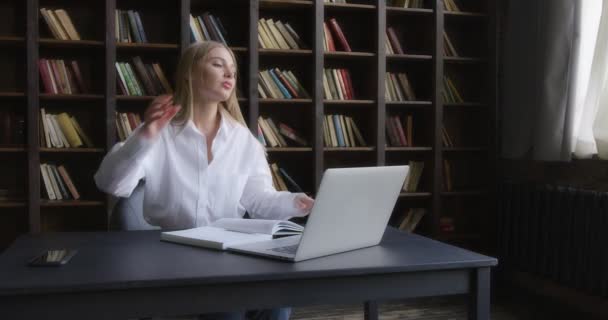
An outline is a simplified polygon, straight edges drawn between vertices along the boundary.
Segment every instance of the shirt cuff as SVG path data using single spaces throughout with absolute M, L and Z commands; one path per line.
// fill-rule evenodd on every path
M 298 193 L 294 193 L 283 191 L 280 192 L 285 194 L 283 194 L 282 210 L 286 215 L 285 219 L 289 219 L 293 217 L 299 217 L 306 216 L 307 212 L 303 210 L 296 207 L 295 203 L 295 199 Z

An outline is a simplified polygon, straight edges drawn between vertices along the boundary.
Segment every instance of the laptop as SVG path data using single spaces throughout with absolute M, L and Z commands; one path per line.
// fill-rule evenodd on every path
M 367 167 L 327 169 L 324 173 L 319 190 L 305 228 L 301 235 L 287 237 L 253 243 L 231 246 L 228 250 L 241 253 L 256 255 L 295 262 L 377 245 L 381 240 L 409 169 L 409 166 L 386 166 L 382 167 Z

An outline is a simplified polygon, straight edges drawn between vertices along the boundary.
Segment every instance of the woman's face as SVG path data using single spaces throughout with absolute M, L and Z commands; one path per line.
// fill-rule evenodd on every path
M 236 70 L 234 62 L 229 51 L 222 47 L 218 47 L 211 50 L 204 59 L 200 59 L 195 65 L 192 82 L 193 89 L 199 96 L 202 100 L 215 102 L 226 101 L 230 96 L 235 86 L 235 72 Z

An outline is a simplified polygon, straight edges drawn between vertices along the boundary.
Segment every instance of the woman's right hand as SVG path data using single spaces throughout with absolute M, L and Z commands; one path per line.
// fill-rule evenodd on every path
M 180 110 L 181 106 L 173 104 L 172 95 L 161 95 L 154 99 L 144 113 L 144 124 L 140 134 L 149 139 L 155 139 L 159 133 L 169 122 L 175 115 Z

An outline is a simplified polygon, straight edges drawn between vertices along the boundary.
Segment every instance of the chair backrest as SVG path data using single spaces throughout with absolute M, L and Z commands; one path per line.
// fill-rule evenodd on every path
M 110 219 L 110 230 L 119 230 L 123 231 L 128 230 L 155 230 L 160 229 L 159 227 L 150 225 L 143 217 L 143 203 L 145 184 L 142 179 L 132 193 L 129 198 L 120 198 L 112 211 Z

